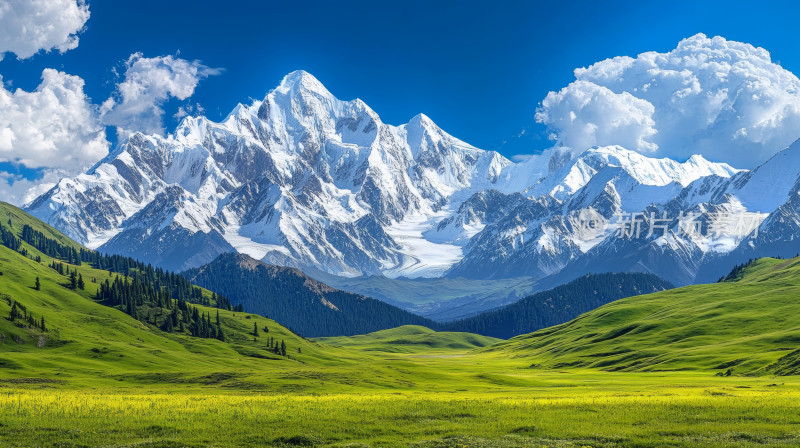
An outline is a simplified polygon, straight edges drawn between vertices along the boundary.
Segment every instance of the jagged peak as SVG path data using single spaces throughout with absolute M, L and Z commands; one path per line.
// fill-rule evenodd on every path
M 421 138 L 425 134 L 431 134 L 443 136 L 446 135 L 453 138 L 447 134 L 432 120 L 424 114 L 420 113 L 411 118 L 408 123 L 404 126 L 410 136 L 412 135 L 416 136 L 414 140 Z
M 320 94 L 324 96 L 333 96 L 330 92 L 318 79 L 309 73 L 303 70 L 296 70 L 286 75 L 275 90 L 278 92 L 285 94 L 291 94 L 298 91 L 308 91 Z
M 700 154 L 694 154 L 686 161 L 695 164 L 700 164 L 711 163 L 706 159 Z
M 419 113 L 410 119 L 408 123 L 409 126 L 415 126 L 426 127 L 433 126 L 438 127 L 428 116 L 422 113 Z

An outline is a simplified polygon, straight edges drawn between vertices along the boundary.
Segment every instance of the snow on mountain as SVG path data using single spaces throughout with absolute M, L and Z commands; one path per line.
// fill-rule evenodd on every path
M 270 263 L 312 269 L 343 276 L 382 274 L 386 276 L 500 278 L 520 276 L 556 279 L 602 271 L 651 271 L 677 284 L 693 282 L 706 264 L 725 259 L 729 254 L 760 253 L 758 247 L 772 247 L 794 236 L 792 223 L 800 222 L 790 204 L 797 200 L 800 171 L 800 143 L 796 143 L 750 173 L 694 155 L 684 162 L 652 158 L 619 146 L 592 147 L 581 153 L 562 147 L 552 148 L 521 163 L 512 163 L 496 152 L 480 150 L 450 135 L 421 113 L 400 127 L 387 124 L 361 100 L 339 101 L 314 76 L 299 70 L 286 76 L 263 100 L 238 106 L 219 124 L 202 117 L 186 117 L 170 136 L 133 134 L 87 173 L 62 182 L 27 206 L 27 210 L 81 242 L 104 251 L 127 254 L 175 270 L 204 264 L 220 253 L 234 250 Z M 664 232 L 649 232 L 652 223 L 642 219 L 643 236 L 620 238 L 623 217 L 669 217 L 657 227 Z M 703 234 L 687 234 L 678 217 L 690 212 L 707 231 Z M 732 214 L 752 221 L 737 233 L 717 230 Z M 760 226 L 775 230 L 768 240 L 748 237 Z
M 400 275 L 407 269 L 416 276 L 440 273 L 461 257 L 460 247 L 426 241 L 420 233 L 451 204 L 494 184 L 509 161 L 496 153 L 480 150 L 447 134 L 422 114 L 402 126 L 387 125 L 361 100 L 339 101 L 312 75 L 299 70 L 286 76 L 262 101 L 238 106 L 219 124 L 202 117 L 187 117 L 172 134 L 165 137 L 134 134 L 88 173 L 63 181 L 26 208 L 85 244 L 108 251 L 135 254 L 147 253 L 145 260 L 179 270 L 213 258 L 214 253 L 232 248 L 272 263 L 315 267 L 337 274 L 352 275 L 390 271 Z M 164 246 L 168 243 L 188 251 L 183 261 L 177 252 Z M 197 254 L 198 244 L 212 247 Z

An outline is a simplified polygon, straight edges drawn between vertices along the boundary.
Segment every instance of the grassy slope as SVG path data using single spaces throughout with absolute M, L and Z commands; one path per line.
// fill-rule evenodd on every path
M 332 346 L 349 348 L 372 352 L 401 353 L 430 353 L 447 352 L 454 350 L 466 350 L 488 346 L 500 341 L 500 339 L 468 333 L 450 332 L 437 332 L 425 327 L 408 325 L 388 330 L 384 330 L 362 335 L 347 337 L 338 337 L 320 338 L 316 340 Z
M 79 250 L 82 246 L 51 226 L 32 216 L 20 209 L 10 204 L 0 201 L 0 221 L 4 226 L 8 226 L 8 221 L 11 220 L 13 228 L 18 235 L 21 231 L 22 227 L 26 224 L 42 232 L 48 237 L 52 239 L 56 239 L 59 243 L 73 247 Z
M 4 354 L 1 366 L 8 375 L 35 376 L 41 374 L 51 376 L 55 374 L 98 376 L 102 378 L 158 372 L 177 372 L 176 376 L 243 369 L 257 369 L 264 363 L 278 364 L 286 367 L 308 363 L 318 365 L 347 364 L 347 354 L 298 337 L 274 321 L 255 315 L 220 310 L 220 318 L 229 343 L 165 333 L 142 323 L 119 311 L 97 303 L 92 299 L 98 287 L 91 279 L 102 281 L 109 277 L 109 272 L 94 269 L 85 263 L 77 269 L 86 281 L 86 290 L 72 290 L 66 287 L 68 279 L 46 266 L 53 260 L 24 242 L 30 257 L 42 256 L 41 264 L 0 245 L 0 294 L 6 294 L 26 306 L 37 319 L 44 314 L 49 332 L 14 325 L 7 318 L 10 308 L 6 300 L 0 300 L 0 350 Z M 10 216 L 15 231 L 19 233 L 24 224 L 28 224 L 56 239 L 80 247 L 61 233 L 8 204 L 0 203 L 0 218 L 6 226 Z M 267 349 L 265 336 L 286 341 L 291 359 L 274 355 Z M 262 329 L 255 342 L 252 334 L 254 321 Z M 199 311 L 215 315 L 216 309 L 198 306 Z M 41 282 L 41 291 L 36 291 L 33 287 L 37 275 Z M 265 326 L 270 330 L 268 334 L 263 332 Z
M 396 370 L 400 367 L 408 368 L 414 363 L 413 359 L 395 358 L 389 366 L 385 358 L 348 347 L 340 348 L 299 337 L 274 321 L 256 315 L 219 310 L 228 343 L 162 332 L 119 311 L 97 303 L 93 299 L 97 286 L 91 279 L 103 280 L 109 276 L 108 272 L 94 269 L 84 263 L 78 270 L 86 281 L 86 289 L 74 291 L 66 287 L 67 279 L 46 266 L 53 260 L 23 242 L 31 257 L 42 256 L 42 262 L 38 263 L 0 245 L 0 292 L 24 304 L 37 319 L 44 314 L 49 332 L 14 325 L 7 318 L 11 308 L 5 300 L 0 301 L 0 384 L 17 384 L 21 381 L 57 380 L 71 387 L 95 386 L 138 387 L 143 384 L 171 387 L 195 384 L 262 390 L 307 391 L 347 391 L 379 388 L 414 387 L 419 383 Z M 494 339 L 468 334 L 438 334 L 430 332 L 413 338 L 418 343 L 403 350 L 409 356 L 438 348 L 453 353 L 463 353 L 490 343 Z M 6 226 L 9 215 L 18 234 L 26 223 L 60 241 L 70 242 L 66 236 L 9 204 L 0 203 L 0 218 Z M 274 355 L 266 347 L 266 335 L 286 342 L 290 359 Z M 425 383 L 447 382 L 446 375 L 423 376 Z M 257 322 L 261 333 L 255 342 L 252 334 L 253 322 Z M 198 306 L 200 312 L 216 313 L 216 309 Z M 41 292 L 33 288 L 37 275 L 41 281 Z M 455 368 L 451 374 L 457 377 L 468 373 Z M 271 329 L 267 335 L 263 331 L 264 325 Z
M 796 348 L 800 337 L 800 258 L 786 260 L 762 259 L 747 268 L 742 279 L 735 282 L 693 286 L 620 300 L 587 313 L 570 322 L 509 340 L 492 347 L 488 353 L 516 356 L 543 367 L 590 367 L 608 370 L 680 370 L 691 369 L 706 370 L 734 368 L 736 372 L 762 373 L 769 365 Z

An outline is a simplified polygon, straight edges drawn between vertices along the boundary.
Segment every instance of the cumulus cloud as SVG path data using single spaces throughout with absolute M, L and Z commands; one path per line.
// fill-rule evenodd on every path
M 163 134 L 163 104 L 171 97 L 184 100 L 191 96 L 199 82 L 209 76 L 219 74 L 221 70 L 210 68 L 196 61 L 189 61 L 171 56 L 164 56 L 146 59 L 141 53 L 135 53 L 127 60 L 124 80 L 117 87 L 116 93 L 101 106 L 102 120 L 108 125 L 117 127 L 118 133 L 123 137 L 135 131 Z
M 163 103 L 172 97 L 184 100 L 191 96 L 200 80 L 220 72 L 200 64 L 169 56 L 144 59 L 141 54 L 135 54 L 127 61 L 124 79 L 117 87 L 114 95 L 98 107 L 84 94 L 84 82 L 82 78 L 51 69 L 44 69 L 41 83 L 34 91 L 10 90 L 5 87 L 0 76 L 0 162 L 7 162 L 39 171 L 38 179 L 32 179 L 16 174 L 0 171 L 0 198 L 19 204 L 25 203 L 52 187 L 60 177 L 76 175 L 95 163 L 107 154 L 110 145 L 106 138 L 105 125 L 117 126 L 121 138 L 134 131 L 149 133 L 162 133 Z M 187 104 L 179 109 L 177 116 L 203 112 L 199 105 Z
M 30 180 L 18 175 L 0 172 L 0 193 L 5 200 L 20 204 L 52 186 L 60 175 L 75 175 L 94 163 L 107 154 L 109 145 L 105 137 L 105 130 L 98 118 L 97 109 L 83 92 L 84 82 L 81 78 L 51 69 L 44 69 L 42 76 L 42 81 L 36 90 L 29 92 L 19 89 L 13 92 L 0 85 L 0 162 L 9 162 L 42 171 L 42 177 L 37 180 Z
M 58 50 L 62 53 L 77 47 L 79 42 L 77 34 L 81 32 L 90 16 L 88 5 L 82 0 L 0 0 L 0 61 L 6 52 L 12 52 L 22 59 L 29 58 L 40 51 Z
M 42 76 L 42 81 L 35 91 L 29 92 L 19 89 L 12 92 L 0 86 L 0 162 L 18 163 L 30 168 L 56 168 L 72 172 L 79 171 L 103 157 L 109 150 L 103 127 L 97 118 L 97 111 L 83 91 L 84 82 L 81 78 L 51 69 L 44 69 Z
M 800 137 L 800 81 L 795 75 L 772 62 L 769 51 L 747 44 L 699 34 L 680 42 L 675 49 L 667 53 L 647 52 L 635 57 L 615 57 L 575 70 L 576 80 L 558 92 L 550 92 L 537 109 L 536 120 L 548 127 L 552 138 L 578 152 L 595 145 L 618 144 L 646 154 L 684 159 L 697 152 L 710 159 L 728 162 L 738 167 L 750 168 L 765 160 Z
M 36 179 L 28 179 L 20 175 L 0 171 L 0 197 L 5 201 L 15 205 L 23 205 L 32 201 L 52 188 L 62 178 L 66 176 L 76 174 L 57 169 L 44 169 Z

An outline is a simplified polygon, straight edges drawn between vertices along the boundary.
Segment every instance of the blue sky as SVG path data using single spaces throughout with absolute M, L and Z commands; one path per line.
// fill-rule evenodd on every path
M 784 68 L 800 74 L 796 20 L 799 8 L 795 2 L 578 1 L 572 2 L 432 2 L 428 1 L 378 2 L 279 2 L 263 1 L 220 2 L 172 0 L 88 1 L 91 14 L 77 48 L 64 53 L 52 52 L 21 60 L 9 54 L 0 63 L 0 73 L 8 88 L 36 89 L 44 68 L 53 68 L 85 79 L 85 92 L 100 105 L 114 90 L 126 58 L 138 51 L 145 57 L 175 55 L 188 60 L 199 60 L 208 67 L 225 69 L 221 74 L 203 79 L 189 100 L 171 99 L 165 106 L 166 130 L 177 124 L 172 116 L 181 104 L 200 104 L 212 120 L 224 117 L 237 103 L 261 97 L 293 69 L 305 69 L 313 74 L 341 99 L 361 98 L 381 115 L 386 123 L 401 124 L 422 111 L 448 132 L 476 146 L 499 151 L 508 157 L 535 152 L 550 146 L 544 126 L 534 122 L 535 108 L 549 91 L 560 89 L 574 80 L 573 70 L 613 56 L 672 50 L 681 39 L 700 32 L 765 47 Z M 9 167 L 6 162 L 0 169 L 14 170 L 25 177 L 35 176 L 35 171 Z

